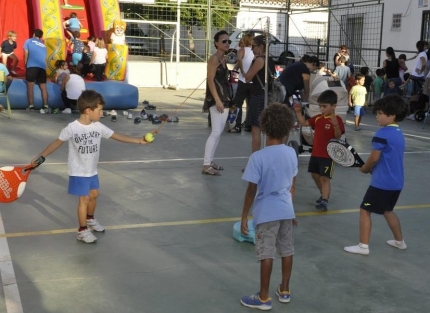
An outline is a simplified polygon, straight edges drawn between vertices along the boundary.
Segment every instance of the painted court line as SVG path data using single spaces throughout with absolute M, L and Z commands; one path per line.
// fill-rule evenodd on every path
M 232 222 L 236 222 L 241 220 L 241 217 L 230 217 L 226 218 L 207 219 L 195 220 L 177 221 L 134 224 L 117 225 L 111 226 L 105 226 L 105 229 L 110 230 L 118 230 L 140 228 L 161 227 L 174 226 L 195 225 L 208 224 Z M 76 228 L 71 229 L 64 229 L 30 232 L 4 233 L 0 234 L 0 239 L 6 238 L 23 237 L 46 235 L 56 235 L 76 232 Z M 341 210 L 332 210 L 324 212 L 304 212 L 295 214 L 297 217 L 318 216 L 331 215 L 338 214 L 355 213 L 359 212 L 359 209 L 345 209 Z M 421 205 L 414 205 L 396 206 L 395 210 L 418 209 L 430 209 L 430 204 L 423 204 Z

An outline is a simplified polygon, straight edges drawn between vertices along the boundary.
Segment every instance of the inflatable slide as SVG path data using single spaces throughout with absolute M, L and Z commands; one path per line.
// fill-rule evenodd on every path
M 103 37 L 107 40 L 114 21 L 120 18 L 119 4 L 117 0 L 68 0 L 68 5 L 65 5 L 64 0 L 15 0 L 11 1 L 0 1 L 0 31 L 1 41 L 6 40 L 8 30 L 14 30 L 17 34 L 17 48 L 14 52 L 20 59 L 17 70 L 17 75 L 9 89 L 9 96 L 12 109 L 18 109 L 25 108 L 28 104 L 27 99 L 21 95 L 26 94 L 26 87 L 25 80 L 20 82 L 25 76 L 24 54 L 22 48 L 25 41 L 33 35 L 33 31 L 38 28 L 43 30 L 45 44 L 47 48 L 47 75 L 52 76 L 55 70 L 55 62 L 59 59 L 66 59 L 67 54 L 66 39 L 63 24 L 69 17 L 71 12 L 76 13 L 82 25 L 81 34 L 81 39 L 86 40 L 88 36 Z M 110 109 L 127 109 L 136 108 L 138 104 L 138 95 L 137 88 L 122 82 L 125 77 L 127 55 L 128 51 L 127 46 L 108 45 L 109 57 L 107 69 L 105 74 L 108 80 L 103 82 L 87 82 L 86 86 L 97 86 L 97 90 L 103 93 L 106 98 L 108 92 L 109 96 L 113 98 L 115 90 L 121 96 L 114 101 L 106 99 Z M 59 92 L 59 88 L 48 83 L 49 101 L 49 106 L 62 108 L 63 106 Z M 35 107 L 41 101 L 39 88 L 35 85 Z

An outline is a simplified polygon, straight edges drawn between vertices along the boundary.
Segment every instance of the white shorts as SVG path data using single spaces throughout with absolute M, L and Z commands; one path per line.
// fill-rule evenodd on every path
M 6 56 L 7 57 L 8 57 L 13 54 L 15 53 L 13 52 L 9 53 L 2 53 L 2 57 Z

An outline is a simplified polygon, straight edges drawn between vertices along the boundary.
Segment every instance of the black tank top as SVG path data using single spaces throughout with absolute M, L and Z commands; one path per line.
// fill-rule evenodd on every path
M 399 64 L 398 59 L 393 58 L 391 62 L 387 59 L 385 60 L 386 64 L 385 70 L 387 78 L 387 79 L 394 78 L 399 78 Z
M 220 63 L 216 70 L 214 81 L 217 92 L 220 99 L 224 104 L 226 106 L 230 101 L 230 95 L 228 83 L 228 73 L 227 68 L 220 62 Z M 207 100 L 209 106 L 211 106 L 215 105 L 215 101 L 213 96 L 209 88 L 208 83 L 206 83 L 206 102 Z

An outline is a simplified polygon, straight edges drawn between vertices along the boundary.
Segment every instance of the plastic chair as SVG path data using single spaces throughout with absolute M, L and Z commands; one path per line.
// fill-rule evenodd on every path
M 9 118 L 11 117 L 11 109 L 9 99 L 7 92 L 6 85 L 7 79 L 6 75 L 4 71 L 0 71 L 0 82 L 3 82 L 4 86 L 4 91 L 2 92 L 0 92 L 0 98 L 2 97 L 6 98 L 7 107 L 0 111 L 0 114 L 5 115 Z

